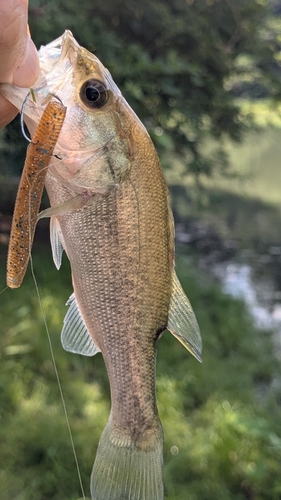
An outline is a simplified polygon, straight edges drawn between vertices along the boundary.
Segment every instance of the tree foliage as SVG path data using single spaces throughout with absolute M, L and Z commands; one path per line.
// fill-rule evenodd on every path
M 223 169 L 228 162 L 222 148 L 211 158 L 205 157 L 200 147 L 203 137 L 211 136 L 218 140 L 227 136 L 236 141 L 240 140 L 243 128 L 239 107 L 235 100 L 235 90 L 239 95 L 252 90 L 255 97 L 258 89 L 262 89 L 262 96 L 270 93 L 272 97 L 279 97 L 281 92 L 278 61 L 279 45 L 276 27 L 268 23 L 267 18 L 278 22 L 276 3 L 268 5 L 267 0 L 235 0 L 153 0 L 144 0 L 140 3 L 136 0 L 82 0 L 78 6 L 77 0 L 30 0 L 30 23 L 31 31 L 37 45 L 44 44 L 61 35 L 66 28 L 70 29 L 79 42 L 97 55 L 108 68 L 130 104 L 145 124 L 153 138 L 162 157 L 188 159 L 188 170 L 195 175 L 204 174 L 210 175 L 216 168 Z M 277 14 L 273 16 L 273 6 Z

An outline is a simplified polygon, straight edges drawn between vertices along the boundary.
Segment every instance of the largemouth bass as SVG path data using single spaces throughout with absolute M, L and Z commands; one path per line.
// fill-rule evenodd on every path
M 39 50 L 40 76 L 33 90 L 37 103 L 30 98 L 25 105 L 25 120 L 32 136 L 47 103 L 56 94 L 67 108 L 65 120 L 55 149 L 56 158 L 50 163 L 45 181 L 51 207 L 40 215 L 50 217 L 51 242 L 55 266 L 60 267 L 63 249 L 71 265 L 74 292 L 68 302 L 69 307 L 62 331 L 62 344 L 66 350 L 90 356 L 100 351 L 103 356 L 109 377 L 111 396 L 111 409 L 109 419 L 100 440 L 91 477 L 91 494 L 93 500 L 163 500 L 163 433 L 156 405 L 155 384 L 156 342 L 166 328 L 197 358 L 201 361 L 201 339 L 198 325 L 190 304 L 182 289 L 174 269 L 174 228 L 168 192 L 155 149 L 147 132 L 122 95 L 108 71 L 96 57 L 78 44 L 70 32 L 66 31 L 62 37 Z M 28 90 L 2 84 L 1 92 L 20 109 Z

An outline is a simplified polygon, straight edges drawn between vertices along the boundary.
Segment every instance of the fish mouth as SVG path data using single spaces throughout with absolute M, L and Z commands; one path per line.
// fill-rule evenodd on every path
M 47 45 L 41 47 L 38 53 L 40 64 L 40 75 L 34 87 L 34 91 L 41 97 L 46 98 L 51 93 L 56 95 L 61 87 L 65 87 L 68 81 L 72 76 L 74 66 L 76 62 L 78 53 L 82 50 L 80 46 L 73 36 L 70 30 L 66 30 L 63 35 Z
M 41 46 L 38 53 L 40 62 L 40 76 L 44 77 L 46 74 L 51 73 L 54 68 L 58 66 L 62 59 L 68 56 L 69 58 L 69 64 L 74 63 L 71 57 L 71 53 L 76 52 L 76 53 L 80 50 L 80 46 L 73 36 L 72 32 L 70 30 L 66 30 L 63 35 L 59 37 L 45 46 Z M 40 86 L 37 80 L 36 87 Z
M 39 77 L 32 89 L 32 93 L 35 97 L 35 103 L 31 96 L 27 98 L 30 89 L 19 87 L 9 84 L 0 84 L 0 91 L 5 97 L 21 111 L 23 102 L 26 100 L 24 112 L 27 119 L 38 122 L 47 102 L 51 99 L 54 94 L 59 96 L 61 88 L 70 83 L 72 79 L 73 67 L 81 48 L 69 30 L 66 30 L 63 35 L 45 46 L 42 46 L 38 52 L 40 67 L 40 72 Z

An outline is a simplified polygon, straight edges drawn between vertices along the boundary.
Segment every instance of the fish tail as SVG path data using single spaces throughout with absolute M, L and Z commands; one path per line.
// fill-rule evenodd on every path
M 109 421 L 104 430 L 100 440 L 94 465 L 91 477 L 91 492 L 92 500 L 163 500 L 164 496 L 163 483 L 163 434 L 160 422 L 155 430 L 148 432 L 148 437 L 142 436 L 141 441 L 137 442 L 125 438 L 112 427 Z

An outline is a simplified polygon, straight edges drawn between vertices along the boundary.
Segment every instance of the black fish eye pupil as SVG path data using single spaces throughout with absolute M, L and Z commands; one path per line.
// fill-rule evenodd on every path
M 98 100 L 100 96 L 100 94 L 97 88 L 95 87 L 87 87 L 85 93 L 88 100 L 94 102 Z
M 109 92 L 105 86 L 101 81 L 91 79 L 85 82 L 84 82 L 80 89 L 80 98 L 84 105 L 90 108 L 97 109 L 101 108 L 105 105 L 108 100 L 109 96 Z

